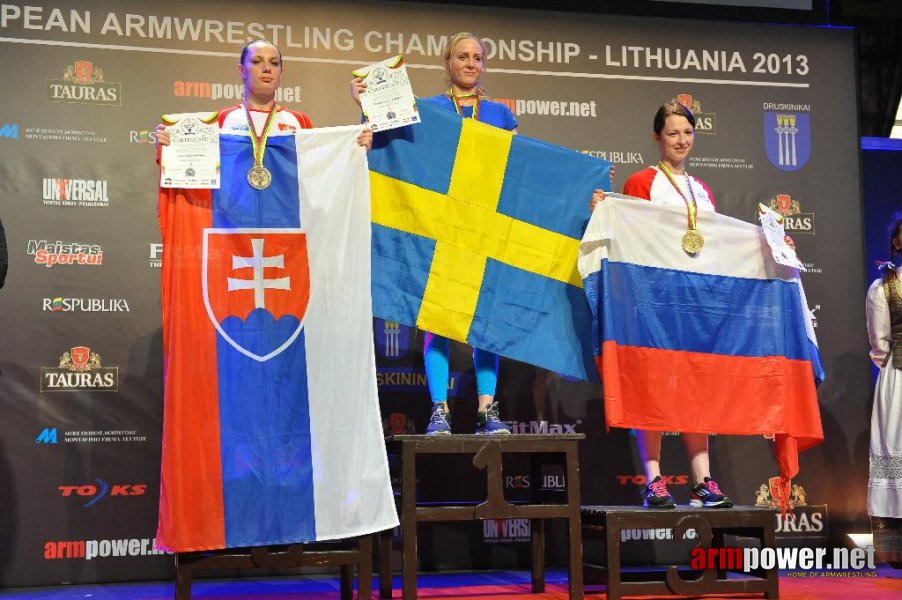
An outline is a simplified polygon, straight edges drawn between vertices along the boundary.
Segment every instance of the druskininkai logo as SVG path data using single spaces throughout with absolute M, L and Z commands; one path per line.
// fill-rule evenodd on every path
M 118 391 L 118 367 L 103 367 L 100 355 L 85 346 L 75 346 L 60 356 L 58 367 L 41 367 L 40 392 L 60 392 L 93 391 L 113 392 Z
M 76 103 L 121 107 L 121 84 L 117 82 L 105 82 L 103 70 L 90 61 L 84 60 L 78 60 L 64 68 L 63 79 L 47 80 L 47 100 L 53 102 Z
M 764 137 L 766 154 L 771 163 L 778 168 L 785 171 L 794 171 L 800 169 L 808 162 L 811 152 L 811 140 L 810 109 L 808 105 L 764 103 Z

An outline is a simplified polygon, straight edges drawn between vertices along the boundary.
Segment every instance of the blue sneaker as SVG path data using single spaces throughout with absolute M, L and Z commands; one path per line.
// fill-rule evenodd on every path
M 448 414 L 445 407 L 442 403 L 437 402 L 433 404 L 432 413 L 430 417 L 430 421 L 426 429 L 426 435 L 451 435 L 451 428 L 448 419 Z
M 499 419 L 499 407 L 497 401 L 486 407 L 486 411 L 477 411 L 477 433 L 481 433 L 494 435 L 499 434 L 511 434 L 511 428 Z

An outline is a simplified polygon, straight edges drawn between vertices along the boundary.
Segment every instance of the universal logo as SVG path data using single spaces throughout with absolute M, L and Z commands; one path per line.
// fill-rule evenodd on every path
M 47 100 L 53 102 L 89 104 L 120 107 L 121 103 L 121 83 L 104 82 L 104 71 L 87 60 L 78 60 L 65 68 L 62 80 L 47 80 Z
M 41 375 L 40 392 L 102 391 L 107 392 L 117 392 L 119 383 L 118 367 L 103 367 L 100 355 L 91 351 L 89 347 L 75 346 L 63 354 L 60 358 L 58 367 L 41 367 Z
M 701 101 L 690 94 L 683 93 L 676 96 L 677 102 L 686 108 L 691 111 L 696 120 L 695 133 L 716 135 L 716 114 L 703 112 L 702 108 Z
M 482 521 L 483 527 L 483 538 L 485 542 L 528 542 L 531 538 L 531 523 L 530 519 L 521 519 L 486 519 Z
M 42 185 L 42 198 L 45 206 L 88 207 L 109 207 L 108 188 L 107 180 L 70 179 L 66 178 L 43 178 Z

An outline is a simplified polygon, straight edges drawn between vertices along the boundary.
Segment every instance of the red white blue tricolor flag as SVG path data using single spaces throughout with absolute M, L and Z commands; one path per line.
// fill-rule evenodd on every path
M 657 205 L 644 200 L 620 197 L 599 204 L 591 218 L 580 247 L 579 267 L 592 311 L 597 365 L 604 387 L 607 426 L 648 430 L 732 434 L 774 434 L 781 476 L 787 481 L 799 471 L 797 453 L 824 440 L 815 386 L 824 377 L 810 314 L 797 270 L 775 263 L 760 227 L 719 214 L 699 213 L 697 227 L 706 240 L 702 251 L 692 256 L 681 249 L 681 239 L 686 230 L 686 208 Z
M 397 526 L 381 427 L 374 365 L 370 279 L 370 214 L 366 152 L 355 143 L 361 126 L 304 130 L 268 139 L 264 162 L 274 180 L 268 189 L 257 191 L 245 181 L 254 157 L 248 136 L 221 135 L 222 188 L 218 190 L 160 189 L 159 216 L 163 242 L 164 419 L 160 509 L 157 542 L 161 548 L 178 552 L 329 540 L 371 533 Z

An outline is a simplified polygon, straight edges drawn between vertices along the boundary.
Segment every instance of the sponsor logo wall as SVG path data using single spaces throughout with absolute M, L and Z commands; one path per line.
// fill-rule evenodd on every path
M 673 98 L 694 110 L 699 122 L 688 170 L 712 188 L 719 212 L 754 223 L 759 202 L 780 212 L 808 270 L 802 275 L 829 379 L 819 390 L 828 444 L 803 456 L 795 508 L 805 521 L 774 523 L 783 544 L 832 543 L 847 529 L 866 526 L 865 496 L 867 456 L 843 443 L 866 435 L 871 381 L 864 346 L 863 292 L 853 43 L 852 31 L 578 15 L 525 13 L 475 7 L 462 15 L 451 6 L 337 1 L 281 4 L 269 17 L 233 0 L 216 0 L 197 6 L 165 0 L 149 5 L 132 0 L 66 3 L 65 8 L 7 1 L 0 9 L 1 89 L 0 110 L 0 210 L 11 254 L 10 272 L 0 298 L 0 451 L 0 483 L 13 492 L 0 523 L 10 542 L 0 557 L 0 582 L 10 586 L 163 578 L 172 575 L 172 558 L 154 549 L 162 401 L 162 352 L 159 291 L 163 251 L 156 219 L 155 125 L 162 113 L 208 111 L 236 104 L 243 90 L 234 69 L 238 49 L 247 37 L 268 37 L 280 45 L 286 65 L 279 102 L 309 114 L 318 127 L 358 123 L 359 109 L 346 97 L 351 70 L 402 52 L 418 96 L 437 95 L 446 89 L 440 56 L 447 37 L 478 22 L 487 50 L 486 90 L 516 113 L 520 133 L 612 161 L 617 166 L 614 188 L 619 191 L 628 175 L 659 159 L 652 137 L 652 117 L 659 104 Z M 502 359 L 498 391 L 503 417 L 519 434 L 581 433 L 581 488 L 584 504 L 638 504 L 644 480 L 630 432 L 605 430 L 601 387 Z M 423 334 L 413 327 L 373 320 L 383 430 L 392 434 L 423 432 L 430 407 L 422 356 Z M 463 568 L 528 565 L 529 523 L 517 520 L 427 526 L 421 556 L 424 565 Z M 768 502 L 757 487 L 776 474 L 770 440 L 718 436 L 711 440 L 714 476 L 738 503 Z M 475 423 L 475 380 L 469 348 L 452 346 L 449 391 L 454 432 L 470 433 Z M 560 464 L 532 466 L 513 461 L 504 480 L 510 498 L 558 498 L 567 485 Z M 665 467 L 678 502 L 688 502 L 690 470 L 678 436 L 664 436 Z M 452 464 L 444 481 L 426 491 L 432 497 L 478 494 L 479 474 Z M 636 562 L 679 541 L 655 531 L 631 533 Z M 566 535 L 551 524 L 549 557 L 566 557 Z M 79 468 L 72 471 L 72 452 L 79 453 Z M 22 64 L 35 75 L 23 78 Z

